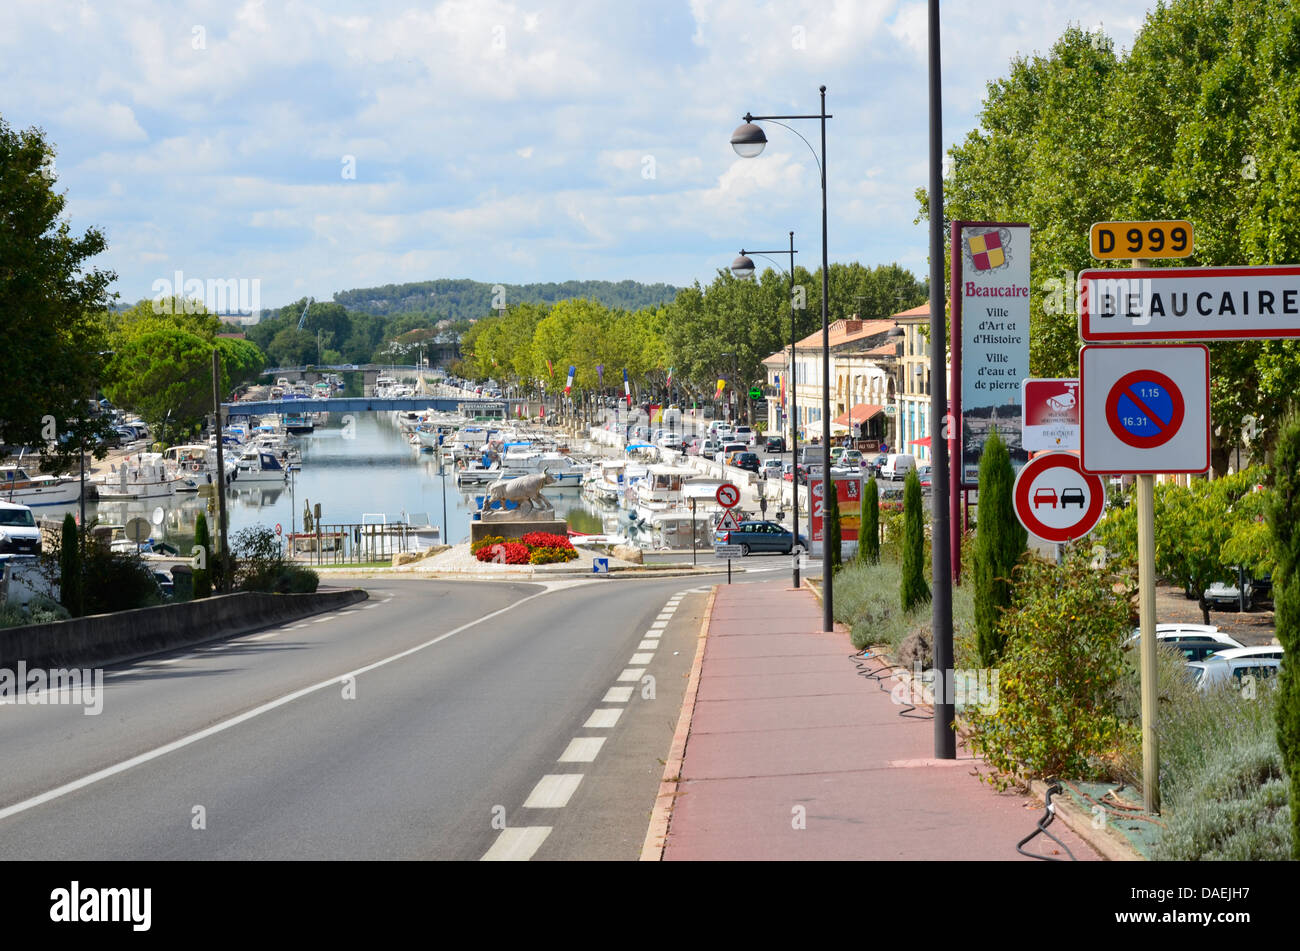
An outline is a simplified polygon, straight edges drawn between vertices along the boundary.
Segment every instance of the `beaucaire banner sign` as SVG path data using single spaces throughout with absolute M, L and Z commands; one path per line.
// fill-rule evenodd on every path
M 1022 381 L 1029 376 L 1030 226 L 1023 224 L 988 222 L 952 222 L 954 371 L 960 378 L 960 432 L 956 483 L 962 487 L 976 487 L 983 446 L 994 426 L 1008 446 L 1014 466 L 1018 468 L 1029 459 L 1022 445 L 1023 403 L 1021 393 Z
M 1220 340 L 1300 337 L 1300 265 L 1244 267 L 1097 269 L 1080 271 L 1080 334 L 1087 342 Z

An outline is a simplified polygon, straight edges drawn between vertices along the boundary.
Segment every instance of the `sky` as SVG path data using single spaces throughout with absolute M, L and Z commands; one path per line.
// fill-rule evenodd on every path
M 913 193 L 927 178 L 926 6 L 919 0 L 614 2 L 481 0 L 336 2 L 4 0 L 0 7 L 0 115 L 11 128 L 41 127 L 56 148 L 53 169 L 72 229 L 102 228 L 109 248 L 92 263 L 119 275 L 113 288 L 125 302 L 153 296 L 180 271 L 185 281 L 246 282 L 265 308 L 358 287 L 450 277 L 505 284 L 594 279 L 706 284 L 744 248 L 782 248 L 793 229 L 801 263 L 815 269 L 821 259 L 819 174 L 815 154 L 791 131 L 768 125 L 769 146 L 758 159 L 739 159 L 728 140 L 744 114 L 817 114 L 819 85 L 826 84 L 830 260 L 898 264 L 925 274 L 928 244 Z M 944 147 L 973 130 L 988 81 L 1005 75 L 1012 57 L 1046 51 L 1068 25 L 1102 30 L 1127 49 L 1151 4 L 1126 0 L 955 0 L 942 4 Z M 790 123 L 816 147 L 821 130 L 815 120 Z

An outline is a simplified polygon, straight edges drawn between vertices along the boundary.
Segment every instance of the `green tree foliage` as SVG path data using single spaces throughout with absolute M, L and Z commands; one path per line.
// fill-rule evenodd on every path
M 209 529 L 205 512 L 201 512 L 197 514 L 195 530 L 195 546 L 202 549 L 200 560 L 201 567 L 193 569 L 193 595 L 194 599 L 210 597 L 212 591 L 211 571 L 208 566 L 214 557 L 214 553 Z
M 1002 650 L 1000 615 L 1011 604 L 1013 569 L 1026 550 L 1027 533 L 1016 517 L 1012 492 L 1015 475 L 1006 445 L 994 427 L 983 449 L 979 475 L 979 505 L 974 558 L 974 610 L 978 649 L 983 667 L 995 667 Z
M 1267 573 L 1276 554 L 1272 545 L 1251 549 L 1248 540 L 1258 538 L 1257 516 L 1262 516 L 1268 495 L 1255 489 L 1264 479 L 1257 467 L 1219 479 L 1194 479 L 1185 487 L 1172 482 L 1155 485 L 1153 510 L 1154 516 L 1157 572 L 1171 583 L 1196 592 L 1205 624 L 1209 622 L 1210 603 L 1204 599 L 1204 591 L 1215 581 L 1235 577 L 1230 567 L 1239 564 L 1256 574 Z M 1129 578 L 1130 593 L 1136 592 L 1137 530 L 1136 504 L 1131 504 L 1120 510 L 1111 509 L 1094 534 L 1094 543 L 1102 547 L 1108 568 Z
M 78 237 L 64 218 L 66 195 L 56 190 L 53 147 L 38 128 L 16 132 L 0 117 L 0 298 L 4 303 L 3 329 L 5 369 L 10 384 L 0 389 L 0 444 L 40 446 L 45 468 L 67 469 L 77 456 L 77 441 L 47 441 L 47 416 L 55 419 L 56 435 L 67 433 L 72 422 L 85 414 L 85 402 L 94 397 L 103 366 L 101 351 L 107 349 L 100 314 L 110 303 L 108 288 L 116 274 L 87 267 L 87 262 L 107 248 L 103 234 L 93 227 Z
M 82 568 L 79 531 L 74 516 L 70 513 L 66 513 L 62 524 L 59 553 L 60 575 L 60 600 L 64 607 L 74 616 L 79 616 L 81 609 L 82 587 Z
M 267 345 L 267 355 L 270 365 L 287 367 L 311 365 L 317 363 L 317 337 L 315 333 L 305 329 L 299 330 L 295 327 L 285 327 L 277 332 Z
M 915 469 L 908 471 L 904 486 L 904 521 L 901 548 L 902 572 L 900 586 L 903 611 L 909 611 L 930 600 L 931 593 L 925 578 L 925 553 L 924 514 L 920 482 Z
M 1108 577 L 1091 569 L 1085 555 L 1075 551 L 1060 565 L 1032 558 L 1017 569 L 1013 608 L 1002 616 L 1004 646 L 993 703 L 981 710 L 968 707 L 965 714 L 972 726 L 971 749 L 1002 774 L 984 778 L 998 786 L 1007 785 L 1009 774 L 1019 771 L 1031 776 L 1090 778 L 1102 772 L 1124 752 L 1131 750 L 1135 732 L 1120 713 L 1118 688 L 1125 669 L 1122 649 L 1129 627 L 1127 603 L 1110 586 Z
M 194 334 L 176 329 L 156 329 L 134 336 L 117 350 L 108 366 L 104 391 L 115 404 L 133 409 L 147 422 L 152 430 L 159 428 L 170 410 L 170 427 L 189 428 L 201 422 L 205 413 L 211 411 L 211 342 Z
M 1272 504 L 1268 513 L 1268 526 L 1272 536 L 1276 567 L 1273 575 L 1276 634 L 1289 659 L 1280 672 L 1277 711 L 1277 736 L 1290 786 L 1290 803 L 1293 858 L 1300 859 L 1300 665 L 1292 662 L 1300 653 L 1300 418 L 1293 414 L 1282 425 L 1276 445 L 1276 476 Z
M 859 535 L 858 560 L 873 565 L 879 563 L 880 555 L 879 487 L 874 476 L 867 480 L 861 503 L 861 513 Z
M 1089 225 L 1102 220 L 1189 219 L 1195 227 L 1195 256 L 1174 265 L 1250 265 L 1294 262 L 1300 255 L 1300 91 L 1293 79 L 1300 65 L 1300 8 L 1288 0 L 1244 4 L 1228 0 L 1175 0 L 1152 9 L 1127 55 L 1118 55 L 1104 34 L 1070 27 L 1046 54 L 1013 60 L 1008 76 L 990 84 L 977 129 L 950 152 L 954 163 L 945 183 L 945 213 L 950 219 L 1027 221 L 1033 228 L 1032 269 L 1040 294 L 1031 299 L 1031 369 L 1035 376 L 1074 376 L 1078 367 L 1073 274 L 1097 263 L 1089 256 Z M 1212 344 L 1212 419 L 1219 421 L 1212 448 L 1215 472 L 1226 472 L 1230 451 L 1243 435 L 1252 448 L 1267 452 L 1286 402 L 1300 386 L 1300 344 L 1293 340 Z M 923 217 L 927 211 L 924 192 L 918 192 Z
M 665 284 L 644 285 L 634 281 L 570 281 L 558 283 L 510 284 L 497 285 L 462 279 L 437 280 L 335 292 L 334 301 L 350 310 L 382 316 L 421 311 L 435 312 L 453 319 L 478 319 L 500 308 L 502 299 L 506 308 L 521 303 L 546 305 L 572 299 L 587 299 L 610 308 L 634 310 L 664 303 L 673 298 L 678 289 Z

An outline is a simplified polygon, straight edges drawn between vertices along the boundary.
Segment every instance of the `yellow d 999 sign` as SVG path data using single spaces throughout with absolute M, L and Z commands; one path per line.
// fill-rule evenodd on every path
M 1101 222 L 1093 225 L 1090 232 L 1092 257 L 1104 260 L 1138 258 L 1183 258 L 1193 254 L 1193 230 L 1190 221 L 1173 221 L 1117 222 Z

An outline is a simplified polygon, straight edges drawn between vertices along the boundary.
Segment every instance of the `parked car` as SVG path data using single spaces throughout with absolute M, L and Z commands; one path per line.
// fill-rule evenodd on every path
M 1185 661 L 1190 662 L 1202 661 L 1232 649 L 1215 640 L 1207 639 L 1188 639 L 1176 641 L 1161 641 L 1161 645 L 1180 653 Z
M 932 467 L 927 464 L 922 464 L 917 466 L 916 471 L 922 487 L 930 487 L 932 484 Z
M 1156 624 L 1156 637 L 1158 642 L 1176 644 L 1200 640 L 1209 640 L 1221 644 L 1224 649 L 1243 647 L 1241 643 L 1234 638 L 1220 631 L 1217 626 L 1191 623 Z M 1137 645 L 1140 641 L 1140 629 L 1135 627 L 1127 643 Z
M 784 438 L 778 435 L 768 435 L 765 440 L 765 449 L 769 452 L 778 453 L 782 453 L 786 451 L 786 444 Z
M 715 439 L 707 438 L 701 444 L 699 450 L 699 455 L 708 459 L 715 459 L 719 448 L 719 444 Z
M 761 473 L 765 479 L 777 479 L 781 478 L 784 468 L 789 465 L 778 458 L 774 457 L 770 457 L 762 462 Z
M 34 518 L 31 508 L 22 504 L 0 501 L 0 554 L 37 555 L 42 553 L 42 536 Z
M 1202 661 L 1191 662 L 1187 665 L 1199 689 L 1204 691 L 1227 685 L 1242 687 L 1244 678 L 1251 677 L 1256 681 L 1274 678 L 1281 669 L 1282 661 L 1276 658 L 1255 656 L 1226 657 L 1219 654 Z
M 868 459 L 867 465 L 868 475 L 879 476 L 881 470 L 888 458 L 887 454 L 881 453 Z
M 748 451 L 748 447 L 745 443 L 736 441 L 732 441 L 722 443 L 719 448 L 719 454 L 726 465 L 734 465 L 733 458 L 736 454 L 743 453 Z
M 1240 575 L 1244 583 L 1240 588 L 1236 579 L 1215 581 L 1204 592 L 1204 598 L 1214 608 L 1236 610 L 1244 606 L 1245 610 L 1252 611 L 1259 602 L 1270 600 L 1272 595 L 1271 576 L 1256 579 L 1248 572 L 1243 571 Z M 1233 575 L 1238 574 L 1234 568 Z
M 715 544 L 741 545 L 742 555 L 747 555 L 753 552 L 772 552 L 791 554 L 794 548 L 794 536 L 790 530 L 774 522 L 753 520 L 741 522 L 739 530 L 720 531 L 715 533 L 714 538 Z M 808 550 L 808 544 L 805 536 L 800 535 L 798 543 L 803 552 Z
M 735 467 L 756 473 L 760 472 L 760 459 L 756 453 L 749 451 L 738 452 L 733 455 L 731 464 Z
M 757 445 L 758 435 L 750 426 L 744 425 L 739 425 L 734 428 L 734 436 L 737 441 L 744 441 L 749 446 Z
M 679 434 L 671 432 L 663 432 L 655 439 L 655 443 L 659 448 L 676 450 L 682 448 L 683 444 L 683 439 Z

